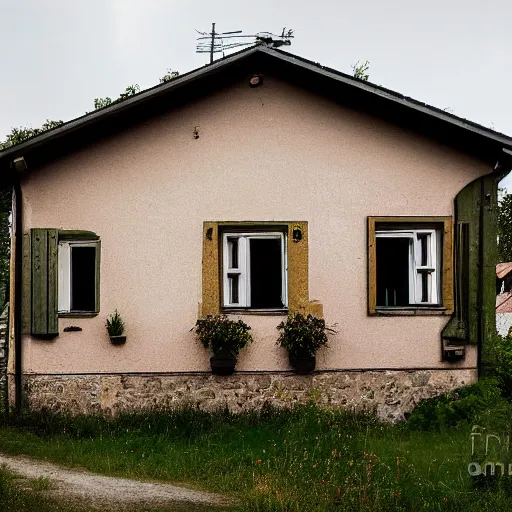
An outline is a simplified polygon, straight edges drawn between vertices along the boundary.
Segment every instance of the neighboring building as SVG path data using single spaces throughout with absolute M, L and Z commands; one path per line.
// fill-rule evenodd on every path
M 512 262 L 505 263 L 498 263 L 496 266 L 496 289 L 497 293 L 496 300 L 496 328 L 498 333 L 503 336 L 507 336 L 512 325 Z
M 511 138 L 385 89 L 277 50 L 255 47 L 233 55 L 0 152 L 0 177 L 15 188 L 15 233 L 9 362 L 12 401 L 32 407 L 107 413 L 147 406 L 166 406 L 193 401 L 208 409 L 226 403 L 234 411 L 261 406 L 266 400 L 280 405 L 313 399 L 330 406 L 369 408 L 388 420 L 400 419 L 422 398 L 472 382 L 486 370 L 486 342 L 495 329 L 495 287 L 497 182 L 511 169 Z M 241 317 L 251 326 L 255 342 L 240 354 L 236 375 L 222 378 L 210 375 L 208 355 L 195 340 L 192 330 L 198 316 L 222 312 Z M 277 326 L 289 311 L 313 312 L 338 328 L 317 358 L 317 372 L 308 376 L 292 375 L 285 352 L 276 346 Z M 105 330 L 105 317 L 117 308 L 126 321 L 127 344 L 113 347 Z

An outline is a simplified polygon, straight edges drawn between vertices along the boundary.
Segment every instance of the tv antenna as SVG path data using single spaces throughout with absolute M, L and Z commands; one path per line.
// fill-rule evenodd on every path
M 210 53 L 210 64 L 214 62 L 214 53 L 222 53 L 224 58 L 226 51 L 240 47 L 259 44 L 274 48 L 291 45 L 291 40 L 294 30 L 283 28 L 281 35 L 277 35 L 269 32 L 262 32 L 252 35 L 243 35 L 241 30 L 219 33 L 215 31 L 215 23 L 212 23 L 212 29 L 211 33 L 195 31 L 201 35 L 197 39 L 196 53 Z

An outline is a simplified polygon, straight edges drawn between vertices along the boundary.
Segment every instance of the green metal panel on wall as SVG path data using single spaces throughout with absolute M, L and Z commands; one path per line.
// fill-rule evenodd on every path
M 452 345 L 461 345 L 469 343 L 478 345 L 478 362 L 480 375 L 492 373 L 493 361 L 489 343 L 496 334 L 495 299 L 495 287 L 497 255 L 497 210 L 498 204 L 497 193 L 498 183 L 504 174 L 498 166 L 493 173 L 480 178 L 467 185 L 455 198 L 455 217 L 454 250 L 455 269 L 454 292 L 455 304 L 454 313 L 442 332 L 442 338 Z

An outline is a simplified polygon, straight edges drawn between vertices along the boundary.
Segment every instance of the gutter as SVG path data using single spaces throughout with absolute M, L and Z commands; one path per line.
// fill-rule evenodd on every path
M 485 179 L 480 179 L 480 203 L 478 235 L 478 267 L 477 288 L 478 292 L 477 299 L 477 323 L 478 327 L 477 336 L 477 375 L 479 379 L 487 375 L 484 361 L 482 360 L 483 350 L 482 344 L 483 345 L 485 338 L 485 333 L 483 309 L 484 300 L 483 295 L 484 271 L 484 231 L 483 227 L 484 221 L 484 211 Z

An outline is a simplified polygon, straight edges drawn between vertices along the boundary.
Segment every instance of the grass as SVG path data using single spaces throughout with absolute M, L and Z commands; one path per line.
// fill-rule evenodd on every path
M 10 472 L 0 467 L 0 510 L 26 512 L 89 512 L 91 509 L 84 505 L 68 503 L 64 504 L 54 500 L 49 499 L 41 493 L 52 487 L 50 482 L 45 479 L 23 480 L 23 485 L 21 485 L 18 478 Z
M 0 428 L 0 452 L 28 455 L 109 475 L 164 481 L 215 491 L 241 498 L 240 511 L 320 512 L 331 511 L 407 511 L 415 509 L 431 511 L 509 511 L 511 494 L 507 477 L 490 489 L 475 489 L 467 470 L 471 455 L 471 424 L 462 422 L 455 428 L 424 432 L 401 426 L 384 425 L 369 417 L 320 410 L 311 405 L 288 411 L 267 409 L 262 412 L 235 416 L 226 412 L 206 413 L 193 409 L 125 415 L 109 421 L 99 417 L 70 418 L 48 414 L 41 414 L 23 417 L 13 426 Z

